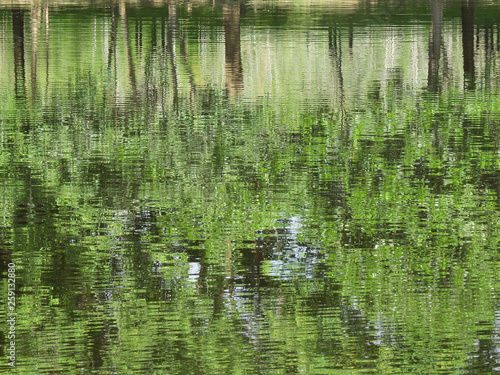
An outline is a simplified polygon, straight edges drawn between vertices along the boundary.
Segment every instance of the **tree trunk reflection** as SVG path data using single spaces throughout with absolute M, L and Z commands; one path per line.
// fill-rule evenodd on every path
M 135 70 L 130 44 L 130 40 L 125 1 L 121 0 L 119 6 L 119 8 L 122 25 L 125 48 L 128 63 L 129 71 L 129 76 L 133 94 L 134 99 L 138 98 L 137 97 L 137 87 L 135 74 Z
M 224 32 L 225 38 L 225 61 L 226 85 L 227 95 L 230 97 L 235 97 L 240 95 L 243 88 L 243 75 L 241 59 L 240 23 L 240 4 L 237 2 L 230 2 L 223 5 Z
M 177 5 L 174 3 L 170 3 L 168 7 L 168 27 L 167 34 L 166 53 L 170 61 L 171 75 L 172 79 L 173 95 L 173 101 L 174 107 L 177 103 L 178 99 L 178 93 L 177 68 L 175 56 L 175 42 L 177 35 L 178 28 L 178 24 Z
M 461 9 L 462 15 L 462 36 L 464 65 L 464 86 L 468 89 L 475 89 L 475 75 L 474 52 L 474 0 L 463 0 Z
M 12 19 L 14 43 L 14 63 L 15 85 L 15 94 L 16 102 L 21 114 L 20 114 L 22 126 L 20 131 L 27 133 L 30 129 L 27 112 L 26 103 L 27 96 L 26 89 L 25 61 L 24 54 L 24 11 L 19 9 L 12 9 Z
M 443 8 L 442 0 L 431 0 L 431 31 L 429 41 L 429 51 L 428 74 L 428 89 L 432 92 L 436 92 L 440 90 L 439 79 L 439 64 L 441 52 L 442 36 Z
M 35 4 L 32 8 L 30 16 L 31 36 L 32 41 L 31 52 L 31 92 L 32 100 L 36 100 L 37 82 L 37 66 L 38 44 L 38 33 L 42 12 L 41 7 Z
M 25 66 L 24 51 L 24 11 L 19 9 L 14 9 L 12 12 L 13 34 L 14 40 L 14 61 L 15 83 L 15 89 L 16 99 L 25 100 L 26 98 Z

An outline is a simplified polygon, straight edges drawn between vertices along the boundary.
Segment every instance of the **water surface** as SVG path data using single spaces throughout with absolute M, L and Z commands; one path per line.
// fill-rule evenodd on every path
M 25 374 L 500 374 L 499 244 L 500 240 L 500 32 L 500 6 L 494 2 L 316 2 L 112 2 L 13 2 L 0 8 L 0 232 L 1 314 L 8 317 L 8 263 L 16 264 L 15 369 L 9 366 L 9 322 L 0 321 L 0 370 Z

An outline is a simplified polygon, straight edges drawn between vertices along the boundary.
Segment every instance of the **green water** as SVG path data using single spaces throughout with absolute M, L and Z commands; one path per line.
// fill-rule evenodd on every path
M 327 2 L 158 2 L 11 2 L 0 9 L 0 372 L 22 374 L 500 374 L 500 3 L 467 1 Z

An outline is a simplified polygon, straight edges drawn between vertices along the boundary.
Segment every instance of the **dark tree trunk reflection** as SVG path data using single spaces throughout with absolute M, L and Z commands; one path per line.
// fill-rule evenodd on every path
M 442 0 L 431 0 L 431 32 L 429 40 L 429 51 L 428 74 L 428 85 L 429 91 L 434 92 L 439 91 L 439 64 L 441 52 L 442 36 L 443 8 Z
M 342 40 L 340 28 L 336 26 L 329 29 L 328 34 L 329 40 L 328 44 L 330 57 L 332 64 L 332 68 L 336 81 L 338 102 L 337 104 L 341 114 L 341 123 L 344 137 L 343 141 L 348 141 L 350 137 L 349 128 L 346 126 L 347 122 L 347 113 L 345 101 L 345 96 L 344 77 L 342 69 Z
M 462 40 L 463 46 L 464 68 L 464 86 L 468 89 L 475 89 L 475 76 L 474 53 L 474 0 L 462 0 Z
M 49 39 L 50 33 L 49 12 L 49 4 L 45 3 L 44 7 L 45 25 L 45 33 L 46 55 L 46 68 L 45 75 L 46 75 L 45 79 L 46 89 L 45 91 L 48 92 L 49 78 L 49 69 L 50 63 L 49 65 L 50 57 Z
M 21 131 L 26 133 L 29 132 L 30 128 L 27 112 L 27 107 L 26 100 L 27 102 L 26 81 L 24 47 L 24 11 L 19 9 L 12 9 L 12 18 L 14 46 L 14 63 L 15 85 L 15 96 L 17 104 L 21 114 L 21 122 L 22 124 Z
M 168 7 L 168 27 L 167 34 L 166 53 L 169 59 L 170 64 L 172 81 L 173 93 L 173 102 L 175 108 L 178 100 L 178 85 L 177 76 L 178 74 L 175 56 L 175 43 L 177 35 L 178 29 L 178 22 L 177 5 L 172 3 Z
M 15 91 L 16 99 L 21 100 L 26 100 L 25 64 L 24 51 L 24 11 L 19 9 L 14 9 L 12 12 L 13 34 L 14 38 L 14 61 L 15 83 Z

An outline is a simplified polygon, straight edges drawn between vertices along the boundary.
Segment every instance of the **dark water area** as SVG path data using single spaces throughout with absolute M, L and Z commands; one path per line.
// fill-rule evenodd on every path
M 493 1 L 258 1 L 250 2 L 14 1 L 0 7 L 0 372 L 23 374 L 500 374 L 500 3 Z

